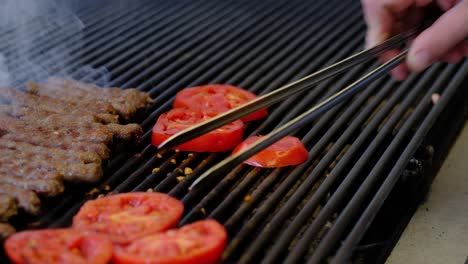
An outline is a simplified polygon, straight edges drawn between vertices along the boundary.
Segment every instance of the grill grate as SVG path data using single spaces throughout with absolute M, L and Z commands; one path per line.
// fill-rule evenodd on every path
M 281 0 L 253 1 L 171 0 L 147 1 L 136 2 L 120 0 L 118 5 L 110 1 L 84 6 L 59 29 L 56 24 L 40 29 L 40 18 L 26 23 L 21 28 L 39 32 L 31 36 L 35 48 L 27 51 L 27 61 L 17 52 L 26 48 L 26 43 L 17 43 L 13 30 L 0 27 L 0 53 L 5 57 L 14 84 L 21 87 L 32 76 L 38 78 L 53 74 L 64 74 L 90 81 L 106 81 L 105 74 L 109 75 L 108 86 L 133 87 L 150 92 L 156 103 L 143 114 L 140 120 L 146 132 L 141 142 L 135 146 L 116 146 L 113 157 L 104 168 L 106 178 L 98 185 L 99 193 L 154 190 L 168 193 L 182 200 L 186 208 L 181 224 L 208 217 L 216 218 L 226 226 L 231 237 L 222 259 L 228 263 L 303 263 L 318 263 L 336 255 L 335 262 L 341 263 L 351 259 L 360 260 L 359 250 L 366 248 L 364 236 L 414 154 L 443 112 L 459 94 L 468 72 L 468 62 L 454 65 L 437 64 L 425 72 L 398 84 L 387 76 L 375 82 L 344 105 L 338 106 L 296 133 L 310 150 L 310 159 L 305 163 L 294 168 L 262 169 L 241 165 L 220 178 L 214 178 L 202 183 L 201 187 L 189 192 L 187 188 L 195 178 L 228 154 L 170 152 L 157 154 L 150 144 L 150 131 L 158 116 L 169 109 L 176 92 L 185 87 L 209 83 L 231 83 L 262 94 L 319 69 L 362 49 L 365 26 L 358 1 L 319 1 Z M 356 67 L 342 75 L 322 83 L 308 92 L 292 96 L 287 100 L 271 107 L 268 119 L 247 125 L 247 134 L 264 134 L 294 117 L 322 99 L 337 91 L 377 64 L 372 62 Z M 43 214 L 20 227 L 53 227 L 67 226 L 82 203 L 99 195 L 86 193 L 96 186 L 69 186 L 65 195 L 45 201 Z M 392 247 L 389 238 L 376 236 L 381 240 L 371 243 L 370 248 Z M 30 63 L 41 63 L 45 76 L 32 75 Z M 435 106 L 431 101 L 432 93 L 440 93 L 442 98 Z M 78 19 L 85 26 L 78 33 L 72 19 Z M 186 167 L 192 168 L 194 172 L 178 182 Z M 51 56 L 50 50 L 66 51 L 66 56 Z M 90 73 L 85 66 L 100 70 Z

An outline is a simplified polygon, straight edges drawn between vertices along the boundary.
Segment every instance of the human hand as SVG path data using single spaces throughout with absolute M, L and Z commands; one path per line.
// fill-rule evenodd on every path
M 435 62 L 440 61 L 445 61 L 449 63 L 458 63 L 463 57 L 468 56 L 468 43 L 465 39 L 468 35 L 468 0 L 365 0 L 361 0 L 365 18 L 368 28 L 366 39 L 366 47 L 369 48 L 379 44 L 390 37 L 417 25 L 427 16 L 427 7 L 435 2 L 443 13 L 431 26 L 418 35 L 410 45 L 409 52 L 405 63 L 392 70 L 392 75 L 395 79 L 402 80 L 408 76 L 409 71 L 420 72 Z M 398 54 L 399 50 L 394 49 L 385 53 L 378 58 L 384 62 L 389 60 Z

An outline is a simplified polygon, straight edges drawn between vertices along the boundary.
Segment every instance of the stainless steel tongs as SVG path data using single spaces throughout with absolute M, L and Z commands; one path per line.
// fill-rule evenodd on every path
M 160 145 L 157 150 L 170 149 L 188 141 L 249 114 L 278 102 L 287 98 L 291 95 L 304 90 L 309 89 L 324 80 L 333 77 L 358 64 L 363 63 L 372 59 L 376 56 L 384 52 L 397 47 L 419 33 L 424 28 L 430 24 L 426 22 L 424 25 L 395 36 L 387 40 L 378 46 L 362 51 L 312 74 L 267 93 L 248 103 L 221 114 L 211 119 L 175 134 Z M 308 124 L 315 118 L 320 115 L 351 97 L 368 84 L 385 74 L 403 62 L 408 51 L 406 48 L 398 55 L 389 61 L 364 75 L 356 81 L 349 85 L 285 124 L 271 132 L 245 150 L 229 157 L 211 168 L 198 177 L 191 185 L 190 189 L 209 176 L 222 174 L 226 172 L 277 141 L 283 137 Z

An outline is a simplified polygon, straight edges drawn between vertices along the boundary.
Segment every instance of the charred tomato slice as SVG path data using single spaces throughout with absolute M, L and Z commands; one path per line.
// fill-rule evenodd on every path
M 152 144 L 157 146 L 173 135 L 192 126 L 207 120 L 219 114 L 218 112 L 210 111 L 204 111 L 181 108 L 176 108 L 162 114 L 158 119 L 152 131 Z M 232 150 L 236 146 L 242 141 L 244 126 L 241 120 L 237 120 L 233 122 L 194 139 L 177 147 L 178 150 L 200 152 L 220 152 Z
M 178 229 L 169 230 L 165 232 L 145 237 L 126 246 L 117 246 L 114 250 L 113 259 L 115 263 L 126 264 L 132 264 L 143 263 L 150 264 L 154 263 L 163 264 L 195 264 L 202 263 L 207 264 L 216 263 L 220 258 L 226 244 L 227 238 L 227 233 L 223 226 L 216 221 L 210 219 L 208 220 L 203 220 L 190 224 L 184 226 Z
M 286 136 L 265 149 L 259 152 L 243 162 L 247 164 L 259 167 L 271 168 L 298 165 L 308 159 L 309 153 L 301 141 L 296 137 L 290 136 Z M 252 136 L 245 140 L 234 149 L 233 154 L 235 154 L 242 151 L 262 138 L 262 136 Z
M 182 215 L 184 207 L 182 202 L 168 195 L 161 193 L 138 192 L 140 193 L 126 193 L 113 195 L 86 202 L 80 209 L 73 219 L 73 228 L 84 230 L 90 230 L 102 233 L 107 234 L 114 243 L 121 244 L 129 243 L 142 237 L 166 230 L 175 226 Z
M 251 92 L 236 86 L 221 84 L 212 84 L 210 85 L 206 85 L 186 88 L 177 93 L 173 106 L 175 108 L 186 108 L 202 110 L 211 110 L 219 112 L 224 112 L 253 100 L 257 98 L 257 96 Z M 268 113 L 266 109 L 261 109 L 244 117 L 241 120 L 245 122 L 259 119 L 265 117 Z

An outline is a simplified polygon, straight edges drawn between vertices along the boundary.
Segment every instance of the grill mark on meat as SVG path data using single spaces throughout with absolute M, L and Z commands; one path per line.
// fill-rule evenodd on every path
M 68 114 L 78 116 L 84 116 L 89 115 L 93 116 L 104 123 L 118 123 L 118 117 L 115 113 L 115 111 L 105 112 L 97 111 L 93 105 L 82 105 L 53 98 L 46 96 L 39 96 L 27 93 L 25 93 L 13 88 L 2 88 L 0 91 L 0 102 L 3 104 L 27 107 L 36 110 L 46 111 L 56 113 Z
M 0 183 L 0 194 L 5 194 L 14 197 L 18 202 L 18 207 L 28 213 L 33 215 L 37 215 L 40 211 L 40 200 L 36 193 L 32 192 L 34 191 L 24 189 L 10 184 Z
M 37 180 L 31 179 L 25 179 L 19 176 L 15 176 L 8 174 L 0 172 L 0 183 L 8 184 L 19 187 L 24 189 L 31 190 L 35 192 L 40 195 L 45 196 L 52 197 L 57 195 L 63 193 L 64 189 L 63 181 L 52 179 L 41 179 Z
M 80 142 L 76 142 L 75 138 L 69 136 L 50 134 L 48 138 L 42 137 L 32 131 L 23 130 L 19 133 L 10 133 L 1 135 L 2 138 L 14 141 L 23 142 L 38 146 L 61 149 L 66 150 L 74 150 L 88 152 L 93 152 L 97 154 L 101 159 L 108 159 L 110 151 L 106 144 L 100 143 Z
M 17 210 L 18 210 L 17 206 L 17 202 L 14 197 L 4 194 L 0 194 L 0 221 L 2 222 L 6 222 L 12 216 L 17 214 Z
M 5 162 L 7 162 L 23 166 L 27 164 L 36 168 L 40 168 L 58 172 L 63 175 L 65 180 L 75 181 L 94 182 L 98 181 L 102 176 L 102 169 L 100 163 L 85 163 L 73 158 L 58 157 L 45 154 L 34 153 L 8 149 L 0 149 L 0 154 Z
M 40 120 L 43 125 L 44 123 L 51 124 L 59 124 L 63 127 L 79 128 L 83 127 L 106 131 L 111 134 L 117 139 L 122 140 L 137 140 L 143 135 L 143 131 L 140 125 L 136 124 L 127 124 L 125 125 L 109 123 L 111 124 L 103 124 L 99 122 L 93 117 L 81 117 L 77 120 L 76 116 L 53 113 L 49 113 L 45 111 L 34 111 L 23 109 L 13 109 L 0 106 L 0 117 L 4 117 L 6 118 L 11 117 L 18 118 L 22 120 L 34 123 Z
M 91 128 L 87 127 L 80 127 L 76 128 L 72 127 L 64 127 L 59 124 L 50 124 L 41 120 L 31 121 L 25 121 L 10 117 L 0 115 L 0 130 L 6 131 L 12 133 L 23 133 L 23 131 L 30 131 L 39 136 L 47 139 L 51 135 L 70 137 L 74 138 L 76 141 L 98 143 L 102 143 L 106 144 L 111 142 L 113 138 L 112 134 L 108 131 L 104 129 Z
M 15 228 L 9 224 L 5 223 L 0 223 L 0 242 L 2 242 L 6 240 L 9 236 L 16 232 Z
M 62 97 L 65 95 L 72 95 L 80 100 L 84 101 L 93 102 L 93 101 L 108 102 L 116 109 L 117 113 L 125 119 L 129 119 L 131 117 L 140 109 L 144 108 L 154 101 L 147 94 L 132 88 L 128 89 L 114 88 L 105 88 L 73 80 L 64 79 L 56 77 L 51 77 L 46 84 L 33 86 L 28 86 L 27 90 L 36 94 L 57 97 Z

